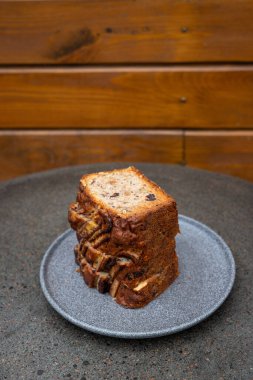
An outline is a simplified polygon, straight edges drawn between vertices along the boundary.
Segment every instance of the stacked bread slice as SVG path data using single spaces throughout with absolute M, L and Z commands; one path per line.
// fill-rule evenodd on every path
M 175 236 L 179 232 L 177 207 L 174 199 L 163 191 L 160 187 L 146 177 L 134 167 L 123 169 L 117 169 L 112 171 L 88 174 L 81 178 L 76 202 L 72 203 L 69 208 L 69 221 L 72 228 L 76 231 L 78 242 L 75 248 L 76 260 L 80 267 L 80 271 L 88 287 L 96 287 L 99 292 L 103 293 L 107 292 L 120 304 L 126 307 L 133 308 L 142 307 L 158 296 L 174 281 L 178 274 L 178 262 L 175 247 Z

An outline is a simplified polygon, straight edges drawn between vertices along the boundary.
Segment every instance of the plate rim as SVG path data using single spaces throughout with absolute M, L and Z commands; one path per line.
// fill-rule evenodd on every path
M 234 285 L 236 273 L 236 267 L 234 258 L 231 250 L 227 244 L 219 234 L 205 224 L 185 215 L 179 214 L 179 224 L 181 219 L 198 227 L 212 235 L 222 246 L 226 257 L 229 261 L 231 271 L 229 282 L 223 295 L 209 310 L 209 311 L 195 318 L 190 322 L 183 323 L 173 328 L 169 328 L 144 332 L 131 332 L 113 331 L 113 330 L 96 327 L 84 322 L 81 322 L 69 315 L 53 298 L 47 288 L 45 277 L 46 265 L 52 251 L 54 247 L 58 245 L 61 241 L 73 231 L 72 229 L 67 229 L 52 242 L 44 254 L 40 266 L 39 277 L 42 290 L 46 299 L 56 312 L 73 324 L 81 328 L 97 334 L 118 338 L 133 339 L 154 338 L 174 334 L 192 327 L 205 320 L 215 312 L 225 301 L 229 295 Z

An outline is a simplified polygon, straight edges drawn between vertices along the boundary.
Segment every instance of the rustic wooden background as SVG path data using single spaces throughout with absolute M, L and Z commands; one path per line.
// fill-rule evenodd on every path
M 176 163 L 232 174 L 253 181 L 253 2 L 249 0 L 93 0 L 5 1 L 1 0 L 0 8 L 0 179 L 6 179 L 31 172 L 68 165 L 109 161 L 132 161 Z

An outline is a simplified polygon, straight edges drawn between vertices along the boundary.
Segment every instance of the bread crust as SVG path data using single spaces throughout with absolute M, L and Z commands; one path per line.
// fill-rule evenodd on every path
M 68 218 L 71 226 L 77 233 L 78 244 L 75 248 L 76 261 L 80 266 L 80 270 L 87 285 L 91 287 L 96 287 L 101 292 L 109 291 L 117 303 L 125 307 L 134 308 L 142 307 L 158 296 L 174 281 L 178 274 L 178 262 L 175 250 L 175 236 L 179 232 L 177 207 L 174 199 L 166 194 L 159 186 L 148 180 L 152 185 L 156 187 L 156 191 L 162 191 L 166 196 L 167 201 L 152 209 L 143 210 L 132 215 L 122 215 L 115 210 L 107 207 L 89 191 L 85 181 L 92 175 L 86 175 L 81 179 L 76 201 L 69 206 Z M 146 177 L 135 168 L 135 172 L 147 181 Z

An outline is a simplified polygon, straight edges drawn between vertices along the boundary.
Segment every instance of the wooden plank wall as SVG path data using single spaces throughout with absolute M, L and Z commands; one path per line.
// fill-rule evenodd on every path
M 61 166 L 110 161 L 132 161 L 176 163 L 232 174 L 253 181 L 253 2 L 249 0 L 191 0 L 155 0 L 78 0 L 19 1 L 9 0 L 0 2 L 0 179 L 7 179 L 19 175 Z

